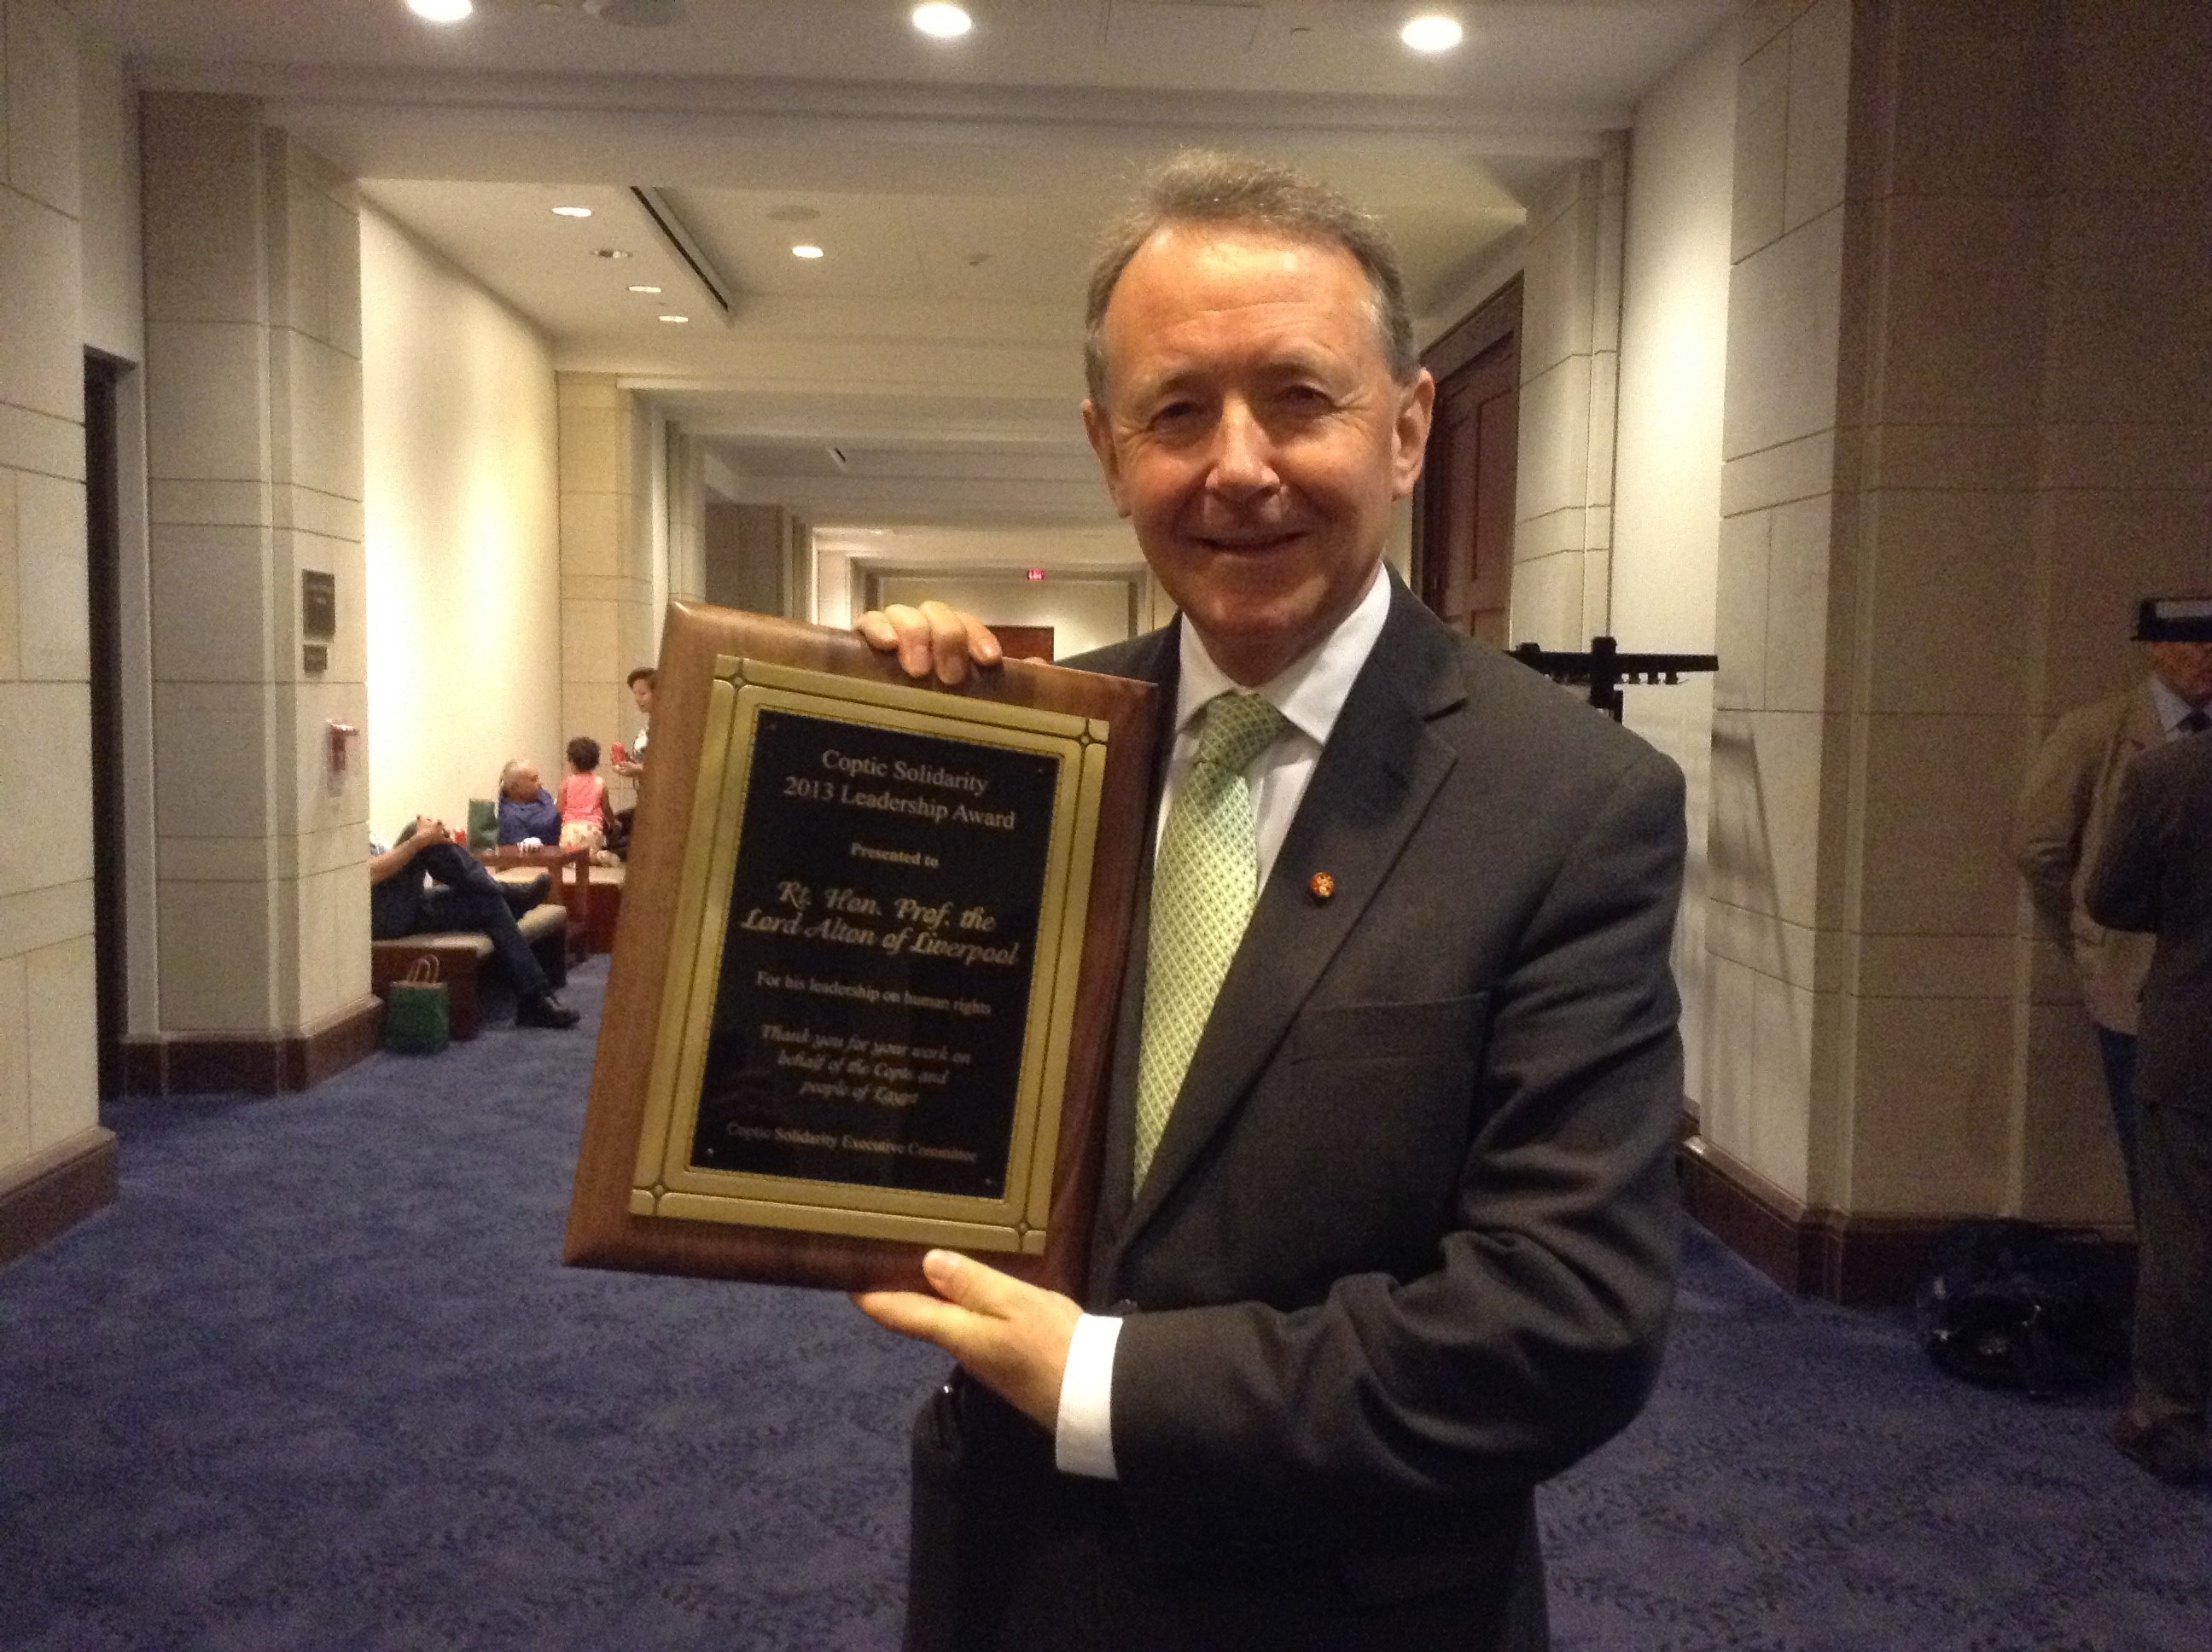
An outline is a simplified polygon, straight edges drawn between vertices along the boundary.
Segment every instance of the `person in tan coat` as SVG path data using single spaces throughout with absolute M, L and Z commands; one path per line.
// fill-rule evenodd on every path
M 2087 883 L 2107 838 L 2123 777 L 2136 757 L 2147 750 L 2205 726 L 2212 700 L 2212 643 L 2155 642 L 2144 645 L 2151 671 L 2142 682 L 2119 694 L 2069 712 L 2053 729 L 2031 767 L 2017 805 L 2010 847 L 2042 925 L 2072 958 L 2087 1011 L 2095 1024 L 2118 1140 L 2127 1176 L 2132 1210 L 2140 1210 L 2136 1156 L 2137 1115 L 2133 1096 L 2139 1002 L 2152 956 L 2152 937 L 2109 930 L 2092 919 L 2086 906 Z

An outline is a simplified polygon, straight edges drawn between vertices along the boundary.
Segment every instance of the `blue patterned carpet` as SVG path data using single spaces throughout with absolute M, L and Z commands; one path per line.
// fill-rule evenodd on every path
M 19 1652 L 466 1649 L 466 1652 L 894 1648 L 900 1623 L 907 1418 L 942 1361 L 873 1330 L 838 1296 L 565 1271 L 556 1261 L 605 964 L 592 963 L 571 986 L 587 1024 L 574 1035 L 498 1028 L 435 1059 L 377 1058 L 300 1098 L 118 1105 L 123 1201 L 0 1275 L 0 1648 Z M 1662 1390 L 1634 1430 L 1544 1494 L 1557 1642 L 1563 1652 L 2199 1652 L 2212 1641 L 2212 1496 L 2159 1488 L 2103 1443 L 2106 1404 L 2050 1406 L 1964 1388 L 1934 1372 L 1896 1319 L 1796 1304 L 1693 1235 L 1683 1310 Z

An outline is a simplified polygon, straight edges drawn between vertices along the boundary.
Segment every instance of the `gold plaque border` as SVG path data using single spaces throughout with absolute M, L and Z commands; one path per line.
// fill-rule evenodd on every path
M 1104 721 L 772 664 L 747 657 L 717 656 L 698 778 L 684 847 L 666 991 L 661 1005 L 628 1207 L 635 1215 L 1037 1254 L 1044 1254 L 1060 1120 L 1106 763 L 1108 729 Z M 1005 1193 L 999 1198 L 940 1194 L 696 1168 L 689 1160 L 727 926 L 757 714 L 765 708 L 785 711 L 1060 757 L 1030 988 Z

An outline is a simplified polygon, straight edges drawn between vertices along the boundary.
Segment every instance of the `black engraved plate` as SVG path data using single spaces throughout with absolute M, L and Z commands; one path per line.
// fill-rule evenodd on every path
M 1038 928 L 1061 759 L 1048 754 L 763 708 L 756 715 L 732 893 L 689 1162 L 696 1168 L 867 1187 L 997 1199 L 1005 1196 L 1038 949 Z

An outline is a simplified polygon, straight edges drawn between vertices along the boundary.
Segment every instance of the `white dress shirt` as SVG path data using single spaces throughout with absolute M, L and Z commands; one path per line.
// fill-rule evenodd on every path
M 1260 884 L 1264 884 L 1349 690 L 1382 631 L 1391 600 L 1391 582 L 1378 565 L 1364 597 L 1325 639 L 1276 677 L 1252 689 L 1279 710 L 1289 726 L 1247 768 L 1246 782 L 1254 788 Z M 1061 1472 L 1105 1479 L 1117 1479 L 1111 1435 L 1111 1377 L 1121 1319 L 1086 1314 L 1078 1321 L 1064 1373 L 1055 1434 L 1055 1461 Z M 1186 622 L 1180 632 L 1180 668 L 1174 740 L 1156 824 L 1156 838 L 1187 778 L 1200 741 L 1201 713 L 1220 694 L 1240 689 L 1208 655 L 1194 628 Z
M 2156 714 L 2166 738 L 2169 740 L 2183 737 L 2182 722 L 2197 710 L 2159 677 L 2154 675 L 2148 679 Z

